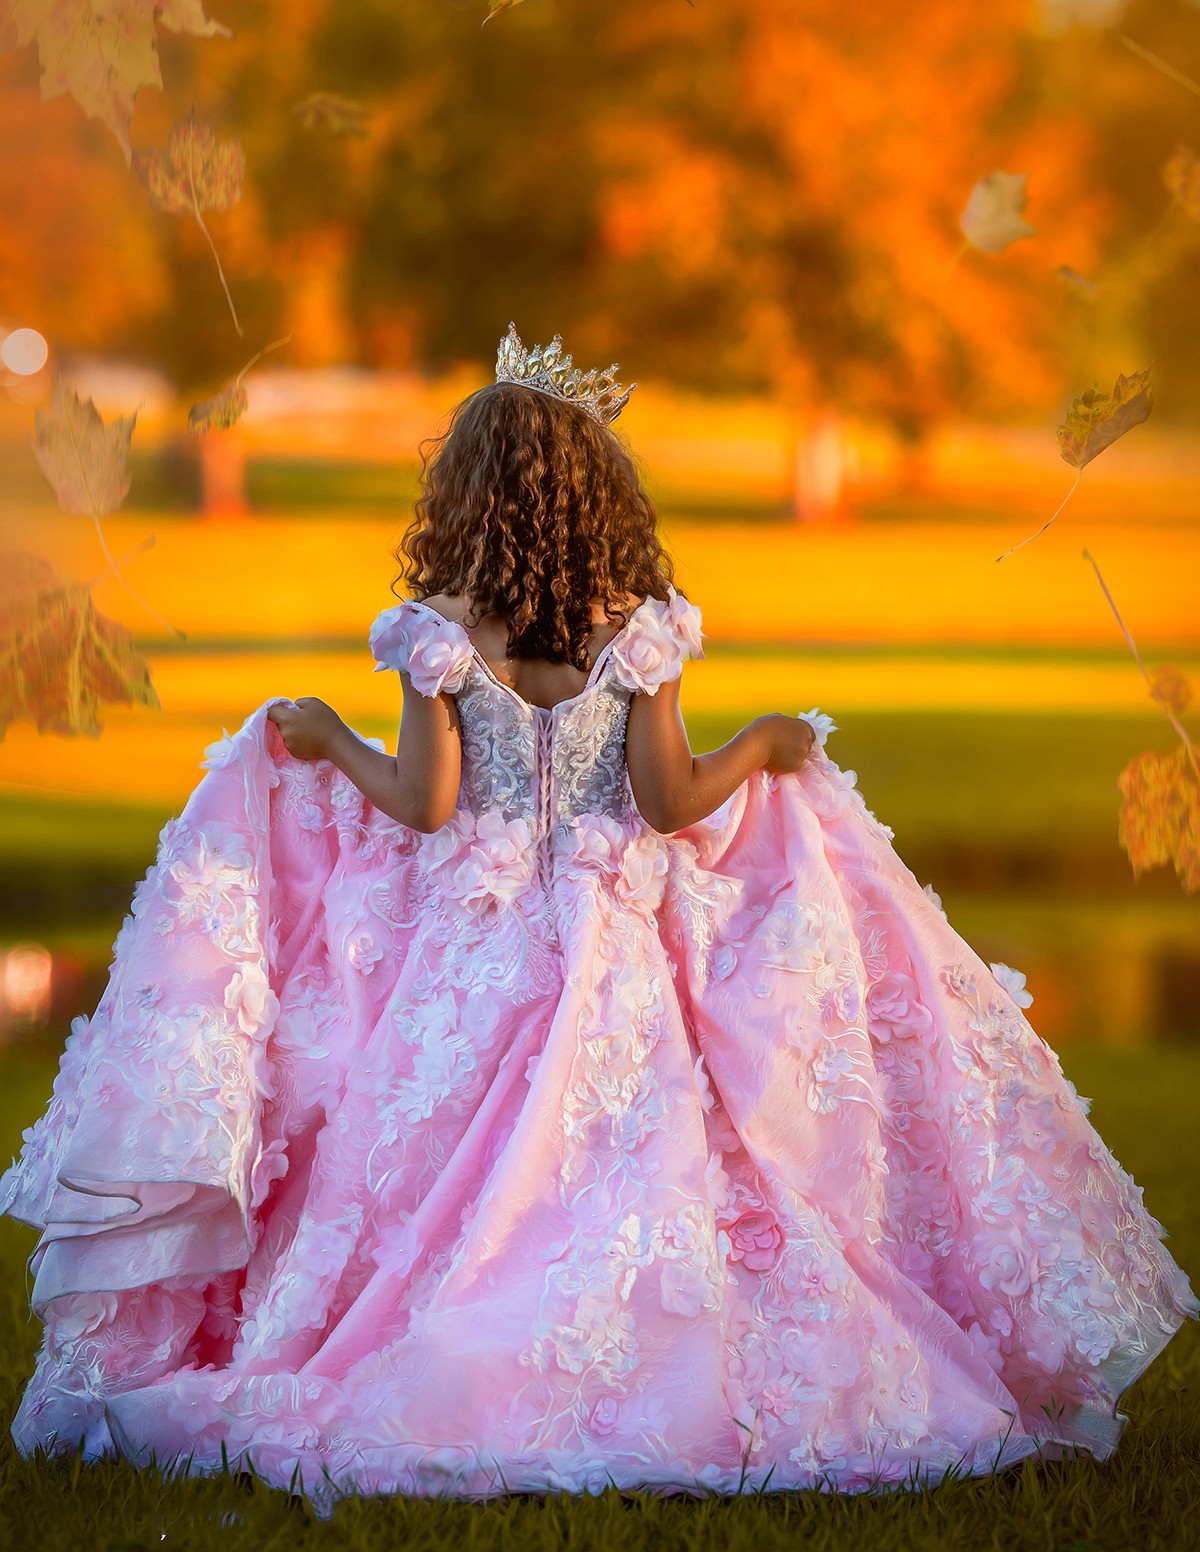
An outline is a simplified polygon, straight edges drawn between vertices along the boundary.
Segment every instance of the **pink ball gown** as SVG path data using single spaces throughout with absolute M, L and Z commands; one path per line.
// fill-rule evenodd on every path
M 261 710 L 221 745 L 134 900 L 100 1009 L 71 1036 L 50 1105 L 3 1182 L 3 1208 L 41 1230 L 33 1298 L 46 1341 L 13 1427 L 18 1446 L 109 1452 L 211 1472 L 239 1462 L 328 1504 L 338 1493 L 489 1495 L 511 1490 L 870 1488 L 1001 1468 L 1041 1448 L 1110 1454 L 1122 1428 L 1115 1402 L 1197 1305 L 1130 1180 L 1086 1120 L 1085 1107 L 1021 1012 L 1020 978 L 978 960 L 892 851 L 889 834 L 822 750 L 795 776 L 756 775 L 710 820 L 665 838 L 637 818 L 626 773 L 623 735 L 632 694 L 652 694 L 700 650 L 699 613 L 677 597 L 645 603 L 597 661 L 584 691 L 547 712 L 495 680 L 460 628 L 418 603 L 387 610 L 371 633 L 380 666 L 407 670 L 418 693 L 454 696 L 464 739 L 460 806 L 441 832 L 423 837 L 383 817 L 332 765 L 289 759 Z

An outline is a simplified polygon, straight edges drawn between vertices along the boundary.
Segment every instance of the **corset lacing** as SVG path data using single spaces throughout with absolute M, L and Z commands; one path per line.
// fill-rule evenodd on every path
M 557 826 L 552 778 L 553 774 L 552 754 L 555 726 L 553 709 L 533 707 L 536 742 L 536 784 L 533 845 L 535 853 L 534 869 L 537 888 L 548 892 L 551 883 L 553 862 L 553 839 Z

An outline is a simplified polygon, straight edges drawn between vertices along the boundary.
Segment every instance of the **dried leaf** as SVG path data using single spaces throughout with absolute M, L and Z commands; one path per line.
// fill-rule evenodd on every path
M 239 382 L 235 382 L 214 397 L 193 406 L 189 411 L 188 422 L 189 434 L 204 435 L 213 430 L 224 431 L 236 424 L 248 406 L 248 395 L 246 390 Z
M 0 738 L 9 722 L 25 716 L 43 732 L 96 737 L 101 730 L 96 713 L 101 705 L 119 702 L 160 708 L 147 665 L 125 627 L 96 612 L 88 587 L 43 560 L 18 551 L 0 554 Z
M 1152 695 L 1177 715 L 1183 715 L 1192 699 L 1192 691 L 1189 681 L 1178 668 L 1172 665 L 1165 665 L 1156 671 L 1152 681 L 1151 690 Z
M 134 153 L 133 167 L 148 190 L 152 206 L 168 212 L 196 214 L 203 211 L 225 211 L 241 198 L 245 161 L 238 139 L 218 141 L 210 127 L 198 120 L 194 114 L 173 126 L 166 146 Z
M 106 560 L 123 587 L 166 628 L 182 639 L 182 633 L 168 623 L 127 583 L 120 565 L 109 552 L 100 518 L 118 509 L 130 489 L 131 477 L 127 467 L 130 443 L 137 416 L 120 417 L 106 426 L 91 400 L 83 401 L 59 379 L 49 406 L 35 412 L 35 456 L 65 511 L 91 516 Z
M 1056 272 L 1057 277 L 1080 294 L 1090 300 L 1094 299 L 1099 293 L 1099 288 L 1096 283 L 1077 271 L 1067 266 L 1060 266 Z
M 1057 428 L 1057 438 L 1062 458 L 1073 466 L 1081 469 L 1128 431 L 1148 418 L 1153 405 L 1150 378 L 1152 367 L 1128 377 L 1119 374 L 1112 395 L 1105 395 L 1095 386 L 1074 401 L 1064 423 Z
M 485 22 L 518 4 L 522 0 L 489 0 L 489 8 Z
M 89 116 L 100 120 L 112 131 L 130 161 L 129 129 L 137 90 L 146 85 L 162 88 L 162 80 L 154 26 L 156 18 L 166 28 L 200 37 L 230 36 L 228 29 L 205 17 L 202 0 L 109 0 L 102 6 L 92 0 L 0 0 L 0 54 L 36 41 L 41 68 L 41 100 L 69 92 Z
M 360 103 L 333 93 L 314 92 L 291 108 L 291 114 L 306 128 L 323 130 L 336 136 L 365 136 L 371 115 Z
M 1153 867 L 1173 863 L 1185 891 L 1200 889 L 1200 788 L 1186 748 L 1181 745 L 1168 754 L 1146 753 L 1137 756 L 1122 772 L 1117 783 L 1124 799 L 1119 822 L 1119 839 L 1129 856 L 1136 878 Z
M 35 413 L 35 456 L 65 511 L 97 518 L 118 509 L 129 490 L 131 479 L 127 466 L 130 443 L 137 416 L 119 418 L 106 427 L 92 400 L 83 401 L 60 380 L 49 405 Z
M 268 344 L 255 354 L 240 371 L 234 381 L 213 398 L 193 406 L 189 412 L 188 429 L 191 434 L 204 435 L 213 429 L 221 431 L 229 429 L 239 420 L 248 407 L 248 395 L 242 384 L 243 378 L 265 355 L 291 342 L 293 335 L 289 335 Z
M 1025 185 L 1029 174 L 1008 174 L 997 170 L 979 181 L 972 190 L 959 223 L 967 242 L 979 251 L 990 254 L 999 253 L 1013 242 L 1036 234 L 1036 229 L 1021 217 L 1026 203 Z
M 1200 158 L 1185 144 L 1179 143 L 1163 168 L 1162 175 L 1165 186 L 1191 219 L 1200 222 Z
M 194 113 L 172 127 L 166 146 L 134 153 L 134 167 L 148 191 L 152 206 L 174 214 L 192 213 L 210 246 L 237 333 L 242 333 L 217 250 L 203 218 L 204 210 L 227 211 L 241 198 L 245 161 L 238 139 L 217 141 L 210 127 L 198 121 Z

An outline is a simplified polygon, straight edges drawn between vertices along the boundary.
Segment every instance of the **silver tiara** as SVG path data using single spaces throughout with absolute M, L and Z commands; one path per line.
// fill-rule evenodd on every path
M 577 405 L 601 425 L 607 425 L 619 415 L 637 384 L 624 388 L 615 381 L 616 363 L 602 373 L 594 370 L 586 374 L 573 366 L 571 355 L 563 353 L 561 336 L 556 335 L 547 347 L 536 345 L 528 352 L 524 348 L 512 322 L 498 349 L 496 365 L 496 381 L 516 383 Z

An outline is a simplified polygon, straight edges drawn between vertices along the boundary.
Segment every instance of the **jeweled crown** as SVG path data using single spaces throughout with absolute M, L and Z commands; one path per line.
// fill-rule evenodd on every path
M 599 424 L 607 426 L 621 413 L 637 383 L 625 388 L 614 380 L 618 369 L 615 363 L 603 373 L 594 369 L 586 374 L 573 366 L 572 357 L 564 353 L 561 336 L 556 335 L 548 346 L 535 345 L 528 352 L 523 346 L 512 322 L 498 349 L 496 365 L 496 381 L 515 383 L 564 400 L 579 407 Z

